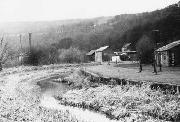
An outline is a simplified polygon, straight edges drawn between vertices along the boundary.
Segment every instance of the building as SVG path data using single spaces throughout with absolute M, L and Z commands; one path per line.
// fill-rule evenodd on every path
M 120 56 L 120 60 L 125 61 L 129 60 L 128 61 L 130 60 L 131 61 L 136 61 L 137 60 L 137 56 L 136 51 L 132 51 L 130 48 L 131 43 L 127 43 L 122 47 L 120 52 L 113 52 L 118 56 Z
M 155 55 L 156 59 L 158 65 L 159 64 L 161 63 L 162 66 L 180 66 L 180 52 L 179 54 L 180 50 L 180 40 L 178 41 L 176 41 L 166 45 L 156 50 L 156 57 Z
M 88 61 L 95 61 L 95 51 L 97 50 L 91 50 L 91 51 L 86 54 L 86 55 L 88 59 Z
M 130 51 L 129 47 L 131 44 L 132 43 L 128 43 L 124 45 L 121 49 L 122 52 L 129 51 Z
M 98 62 L 102 63 L 105 59 L 104 60 L 104 55 L 103 51 L 105 50 L 110 46 L 103 46 L 105 47 L 101 47 L 95 51 L 95 62 Z
M 115 63 L 120 62 L 121 62 L 120 56 L 116 55 L 114 55 L 113 57 L 112 55 L 112 60 L 111 58 L 112 62 L 117 62 Z
M 177 4 L 178 7 L 180 7 L 180 0 Z
M 103 63 L 101 62 L 106 61 L 106 54 L 104 54 L 104 51 L 110 46 L 106 46 L 102 47 L 98 48 L 100 49 L 92 50 L 86 54 L 88 58 L 89 61 L 93 61 Z

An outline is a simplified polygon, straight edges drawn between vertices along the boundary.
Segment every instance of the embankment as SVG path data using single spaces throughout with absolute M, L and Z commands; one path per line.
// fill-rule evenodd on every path
M 124 119 L 131 118 L 131 120 L 142 121 L 148 120 L 159 121 L 179 121 L 180 109 L 180 103 L 179 94 L 174 94 L 178 92 L 176 91 L 176 87 L 171 87 L 171 89 L 167 87 L 167 89 L 163 90 L 162 87 L 159 87 L 159 84 L 153 84 L 150 82 L 141 82 L 129 81 L 124 79 L 112 78 L 106 78 L 101 76 L 101 75 L 81 70 L 75 72 L 66 78 L 62 79 L 62 81 L 73 86 L 76 88 L 67 92 L 62 96 L 56 96 L 62 105 L 71 106 L 77 107 L 90 110 L 104 114 L 109 118 L 119 120 Z

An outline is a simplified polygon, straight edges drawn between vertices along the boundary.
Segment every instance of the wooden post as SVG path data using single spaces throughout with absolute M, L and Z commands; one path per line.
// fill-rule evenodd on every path
M 123 86 L 123 83 L 121 79 L 120 83 L 121 81 L 121 86 Z
M 177 86 L 177 92 L 175 93 L 179 94 L 179 86 Z

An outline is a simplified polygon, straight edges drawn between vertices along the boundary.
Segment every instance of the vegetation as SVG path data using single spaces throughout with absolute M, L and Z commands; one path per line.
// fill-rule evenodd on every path
M 76 71 L 62 80 L 60 81 L 65 82 L 66 80 L 69 85 L 73 86 L 74 89 L 68 91 L 64 94 L 57 95 L 56 98 L 59 99 L 61 104 L 64 105 L 77 107 L 90 110 L 104 114 L 109 118 L 124 121 L 128 119 L 132 121 L 152 121 L 164 122 L 165 121 L 179 121 L 180 109 L 180 104 L 179 95 L 171 95 L 172 90 L 168 91 L 161 91 L 160 89 L 154 90 L 150 89 L 150 84 L 143 83 L 141 86 L 131 85 L 123 85 L 123 86 L 115 84 L 111 81 L 102 81 L 102 82 L 98 80 L 96 81 L 89 77 L 85 77 L 80 71 Z M 109 85 L 104 85 L 106 83 Z
M 71 47 L 68 49 L 63 49 L 59 50 L 59 60 L 66 63 L 77 63 L 84 62 L 85 58 L 85 56 L 84 58 L 85 54 L 83 54 L 83 52 L 76 48 Z
M 6 62 L 10 55 L 9 51 L 10 51 L 8 48 L 8 43 L 4 41 L 4 40 L 3 36 L 0 43 L 0 72 L 2 69 L 2 64 L 4 64 Z

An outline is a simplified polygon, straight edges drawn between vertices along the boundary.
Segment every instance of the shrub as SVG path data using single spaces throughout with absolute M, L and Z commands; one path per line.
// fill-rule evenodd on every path
M 84 62 L 85 58 L 85 53 L 79 50 L 78 48 L 71 47 L 68 49 L 60 49 L 59 52 L 59 61 L 67 63 L 77 63 Z
M 31 65 L 35 66 L 39 64 L 40 63 L 40 59 L 42 56 L 42 51 L 40 51 L 40 50 L 36 48 L 32 48 L 31 50 L 27 51 L 26 50 L 26 55 L 24 57 L 23 64 L 26 65 Z

